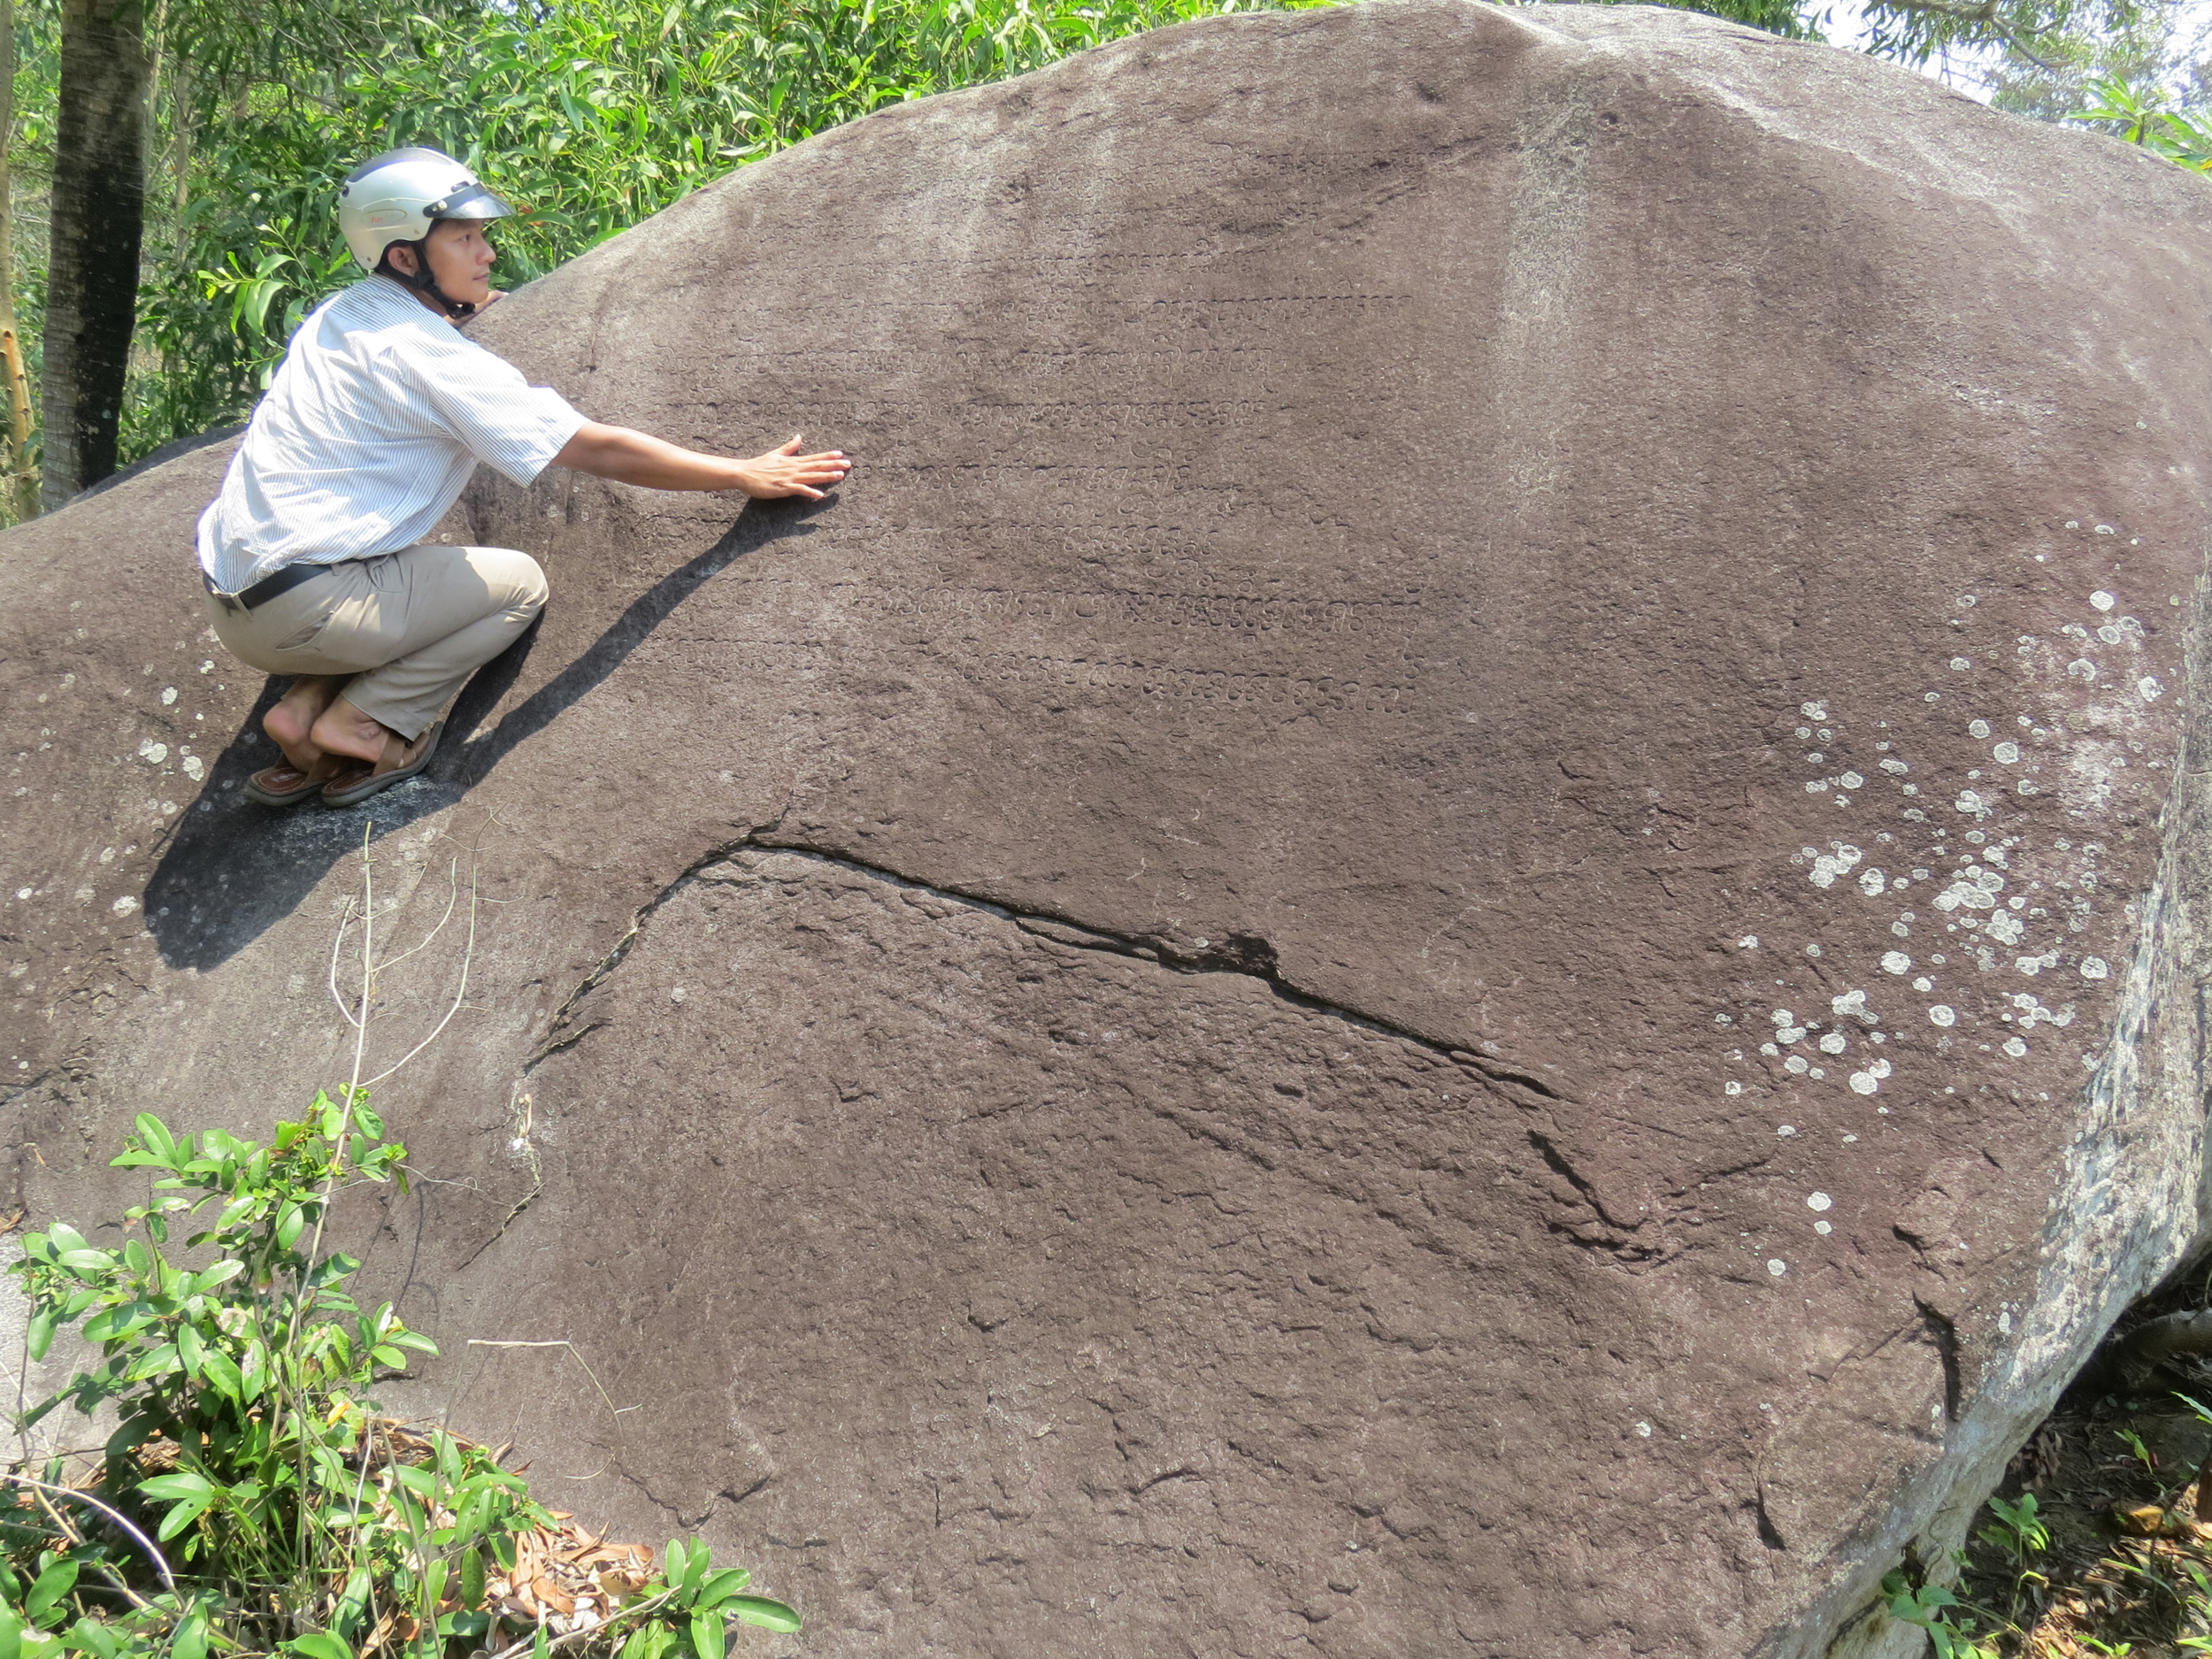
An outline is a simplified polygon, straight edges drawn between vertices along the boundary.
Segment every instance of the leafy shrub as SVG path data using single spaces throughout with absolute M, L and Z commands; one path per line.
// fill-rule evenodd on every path
M 613 1659 L 723 1659 L 729 1620 L 795 1632 L 799 1617 L 781 1602 L 747 1594 L 743 1570 L 713 1570 L 706 1546 L 670 1542 L 657 1572 L 643 1550 L 592 1578 L 592 1601 L 557 1613 L 523 1589 L 524 1554 L 541 1546 L 559 1523 L 492 1454 L 440 1429 L 423 1435 L 374 1413 L 373 1377 L 435 1347 L 384 1305 L 366 1312 L 347 1291 L 359 1262 L 321 1247 L 333 1195 L 354 1182 L 405 1184 L 404 1152 L 356 1090 L 318 1094 L 303 1121 L 281 1123 L 265 1145 L 211 1129 L 183 1141 L 149 1113 L 114 1164 L 153 1172 L 150 1201 L 127 1211 L 121 1248 L 98 1248 L 65 1224 L 27 1235 L 13 1272 L 28 1293 L 30 1357 L 43 1358 L 60 1328 L 79 1324 L 99 1362 L 23 1415 L 26 1428 L 66 1402 L 88 1414 L 111 1402 L 119 1418 L 95 1479 L 72 1488 L 58 1459 L 40 1477 L 14 1467 L 0 1481 L 0 1659 L 125 1659 L 286 1653 L 302 1659 L 437 1659 L 478 1650 L 546 1659 L 555 1646 Z

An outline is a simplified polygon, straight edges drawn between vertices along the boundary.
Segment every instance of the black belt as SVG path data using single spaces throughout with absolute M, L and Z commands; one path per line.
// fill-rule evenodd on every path
M 303 583 L 331 570 L 329 564 L 300 564 L 288 565 L 236 595 L 227 594 L 218 588 L 211 576 L 203 570 L 203 580 L 207 591 L 226 611 L 249 611 L 271 601 Z

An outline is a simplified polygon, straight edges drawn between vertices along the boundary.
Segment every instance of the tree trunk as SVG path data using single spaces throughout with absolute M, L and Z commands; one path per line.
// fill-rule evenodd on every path
M 58 114 L 52 195 L 49 287 L 42 382 L 43 451 L 42 500 L 50 511 L 115 470 L 119 423 L 134 325 L 144 213 L 144 127 L 149 65 L 144 42 L 142 0 L 64 0 Z

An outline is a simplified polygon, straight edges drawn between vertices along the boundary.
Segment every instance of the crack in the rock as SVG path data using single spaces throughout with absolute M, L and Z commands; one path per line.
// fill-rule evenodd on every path
M 1954 1320 L 1916 1294 L 1914 1302 L 1921 1316 L 1927 1338 L 1939 1357 L 1944 1381 L 1944 1415 L 1947 1422 L 1957 1422 L 1963 1400 L 1959 1338 Z
M 751 832 L 734 845 L 791 853 L 972 907 L 1010 921 L 1024 931 L 1079 949 L 1094 949 L 1148 961 L 1183 973 L 1233 973 L 1258 979 L 1286 1003 L 1423 1048 L 1474 1073 L 1491 1085 L 1511 1085 L 1550 1102 L 1572 1100 L 1540 1078 L 1430 1034 L 1360 1009 L 1330 1001 L 1298 986 L 1281 971 L 1276 946 L 1263 937 L 1249 933 L 1233 933 L 1218 942 L 1195 948 L 1158 934 L 1120 932 L 1048 910 L 1021 909 L 969 892 L 922 880 L 847 854 L 791 840 L 772 839 L 775 825 Z M 712 855 L 687 872 L 687 877 L 715 860 Z
M 1503 1064 L 1442 1039 L 1356 1008 L 1330 1001 L 1296 985 L 1282 972 L 1276 946 L 1257 933 L 1233 933 L 1219 942 L 1195 948 L 1157 934 L 1119 932 L 1043 909 L 1025 910 L 969 892 L 922 880 L 879 864 L 796 840 L 777 838 L 780 818 L 714 846 L 698 856 L 635 911 L 626 932 L 564 1000 L 549 1026 L 547 1039 L 522 1064 L 524 1079 L 552 1055 L 582 1040 L 596 1025 L 572 1033 L 563 1031 L 580 1002 L 621 964 L 657 912 L 708 869 L 748 848 L 789 853 L 982 910 L 1032 933 L 1071 946 L 1148 960 L 1184 973 L 1229 972 L 1256 979 L 1289 1004 L 1423 1048 L 1472 1073 L 1492 1087 L 1518 1088 L 1548 1102 L 1572 1100 L 1527 1070 Z
M 625 933 L 565 997 L 549 1023 L 546 1040 L 522 1064 L 520 1075 L 525 1079 L 550 1056 L 576 1043 L 605 1022 L 595 1022 L 571 1033 L 562 1031 L 581 1000 L 617 969 L 635 945 L 651 918 L 703 871 L 750 843 L 756 830 L 749 830 L 733 841 L 721 843 L 697 857 L 634 912 Z

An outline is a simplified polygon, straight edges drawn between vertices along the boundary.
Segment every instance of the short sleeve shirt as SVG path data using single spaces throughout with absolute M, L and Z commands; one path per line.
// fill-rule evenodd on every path
M 551 388 L 529 386 L 518 370 L 464 334 L 389 278 L 372 277 L 322 303 L 302 323 L 233 458 L 218 496 L 198 520 L 198 561 L 220 590 L 235 594 L 291 563 L 333 563 L 391 552 L 424 541 L 459 496 L 479 461 L 520 486 L 528 485 L 587 420 Z

